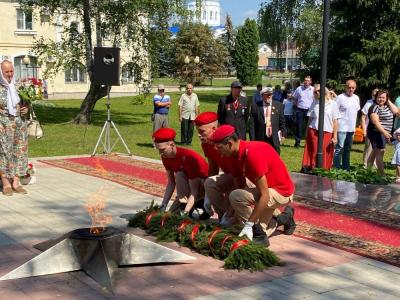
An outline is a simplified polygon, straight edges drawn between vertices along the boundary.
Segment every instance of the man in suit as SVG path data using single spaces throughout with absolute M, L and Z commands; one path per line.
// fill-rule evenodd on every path
M 284 106 L 280 102 L 272 100 L 273 89 L 270 87 L 266 87 L 261 92 L 261 94 L 263 101 L 259 103 L 252 103 L 251 106 L 249 122 L 250 140 L 254 141 L 264 141 L 271 145 L 276 150 L 279 155 L 280 153 L 280 144 L 282 140 L 287 135 L 284 114 Z
M 249 114 L 249 103 L 247 97 L 241 96 L 242 88 L 242 84 L 238 81 L 234 81 L 231 85 L 231 93 L 227 96 L 220 99 L 218 107 L 218 121 L 219 125 L 230 125 L 234 127 L 236 133 L 241 140 L 246 140 L 247 125 Z

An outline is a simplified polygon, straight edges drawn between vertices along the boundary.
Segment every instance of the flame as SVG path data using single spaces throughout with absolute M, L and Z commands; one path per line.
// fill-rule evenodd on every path
M 99 175 L 103 176 L 107 175 L 107 171 L 106 170 L 101 163 L 99 159 L 100 158 L 95 158 L 95 167 L 96 171 L 100 174 Z
M 91 218 L 92 222 L 90 229 L 90 234 L 99 234 L 104 231 L 105 227 L 112 222 L 112 216 L 103 213 L 106 207 L 106 198 L 107 190 L 102 186 L 97 192 L 89 196 L 89 198 L 85 206 L 86 210 Z M 107 172 L 98 159 L 96 159 L 96 169 L 101 175 L 105 175 Z
M 105 211 L 106 205 L 105 196 L 106 192 L 104 188 L 102 188 L 97 192 L 90 196 L 86 205 L 85 206 L 86 210 L 91 218 L 92 222 L 90 229 L 90 234 L 100 234 L 105 228 L 108 224 L 112 222 L 112 216 L 110 215 L 104 214 L 104 209 Z

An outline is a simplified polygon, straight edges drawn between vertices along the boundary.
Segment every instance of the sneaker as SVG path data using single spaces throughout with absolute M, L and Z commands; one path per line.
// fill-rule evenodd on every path
M 400 177 L 397 177 L 395 181 L 396 184 L 400 184 Z
M 252 228 L 253 230 L 253 240 L 254 242 L 265 246 L 266 247 L 268 247 L 270 245 L 268 236 L 267 235 L 264 231 L 259 223 L 255 223 Z
M 284 227 L 284 234 L 287 235 L 291 235 L 294 233 L 296 226 L 296 224 L 294 220 L 294 208 L 290 207 L 292 206 L 287 205 L 283 213 L 282 213 L 276 218 L 278 222 L 278 226 L 281 225 L 285 226 Z

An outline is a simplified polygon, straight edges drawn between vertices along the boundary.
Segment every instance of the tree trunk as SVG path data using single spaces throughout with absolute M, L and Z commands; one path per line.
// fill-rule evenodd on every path
M 90 124 L 91 122 L 91 116 L 94 108 L 97 101 L 107 95 L 107 86 L 104 86 L 97 84 L 90 83 L 90 88 L 86 96 L 81 105 L 79 114 L 75 117 L 74 122 L 76 124 Z

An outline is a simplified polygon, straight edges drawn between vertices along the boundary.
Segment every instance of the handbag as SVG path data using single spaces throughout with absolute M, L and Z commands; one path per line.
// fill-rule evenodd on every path
M 353 140 L 356 143 L 363 143 L 364 141 L 364 136 L 363 131 L 361 126 L 360 126 L 356 128 Z
M 27 131 L 29 136 L 32 136 L 37 138 L 35 139 L 39 139 L 43 137 L 43 129 L 35 114 L 32 105 L 30 108 L 29 120 L 28 118 L 27 125 Z

